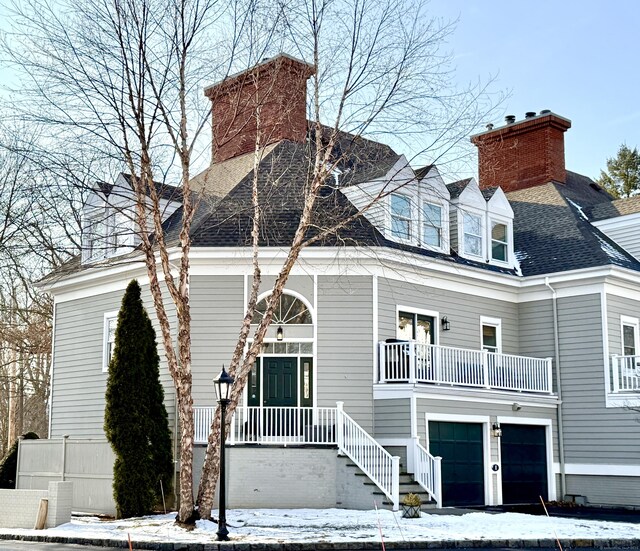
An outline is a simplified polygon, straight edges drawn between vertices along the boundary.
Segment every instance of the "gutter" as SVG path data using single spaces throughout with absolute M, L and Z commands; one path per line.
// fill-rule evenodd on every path
M 557 411 L 559 456 L 560 476 L 560 501 L 563 501 L 566 490 L 566 475 L 564 447 L 563 412 L 562 389 L 561 385 L 560 368 L 559 339 L 558 322 L 557 295 L 556 291 L 549 282 L 549 277 L 545 277 L 545 285 L 552 293 L 554 339 L 555 374 L 558 399 Z

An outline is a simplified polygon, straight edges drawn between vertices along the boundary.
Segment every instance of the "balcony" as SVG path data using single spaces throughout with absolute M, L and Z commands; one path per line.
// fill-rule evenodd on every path
M 640 356 L 620 356 L 614 355 L 611 358 L 610 371 L 611 393 L 615 394 L 620 394 L 631 393 L 636 394 L 640 393 Z
M 379 383 L 418 383 L 544 394 L 552 394 L 552 369 L 551 358 L 536 358 L 488 352 L 484 350 L 477 350 L 422 344 L 413 341 L 379 342 Z

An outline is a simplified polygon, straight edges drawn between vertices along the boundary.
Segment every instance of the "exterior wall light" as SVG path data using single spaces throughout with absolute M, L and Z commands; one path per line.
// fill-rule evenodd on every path
M 502 435 L 502 430 L 499 423 L 497 422 L 492 424 L 492 436 L 496 438 L 500 438 Z
M 451 325 L 446 315 L 441 320 L 441 324 L 443 332 L 444 331 L 448 331 L 451 329 Z
M 278 342 L 283 341 L 284 336 L 284 332 L 282 326 L 278 326 L 276 333 L 276 339 Z

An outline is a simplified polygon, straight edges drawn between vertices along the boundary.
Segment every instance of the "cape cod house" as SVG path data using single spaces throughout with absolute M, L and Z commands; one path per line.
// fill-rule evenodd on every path
M 317 226 L 360 209 L 391 181 L 403 184 L 351 224 L 304 251 L 287 286 L 235 417 L 229 439 L 228 493 L 231 506 L 339 506 L 372 508 L 376 492 L 395 506 L 404 489 L 420 489 L 439 506 L 491 505 L 571 498 L 594 504 L 640 505 L 640 461 L 637 416 L 628 406 L 639 406 L 640 246 L 637 229 L 640 207 L 638 199 L 615 201 L 588 178 L 565 170 L 563 139 L 571 121 L 545 110 L 471 137 L 479 152 L 479 178 L 445 184 L 435 165 L 417 169 L 387 146 L 345 134 L 338 144 L 343 161 L 315 210 Z M 192 311 L 193 379 L 198 464 L 215 402 L 211 381 L 232 353 L 251 284 L 250 224 L 242 209 L 250 198 L 255 127 L 247 124 L 227 142 L 218 138 L 225 124 L 225 105 L 252 93 L 242 74 L 206 90 L 213 102 L 213 163 L 193 182 L 207 199 L 194 222 L 190 291 Z M 128 208 L 127 179 L 123 176 L 111 186 L 99 185 L 88 208 L 84 256 L 43 282 L 55 299 L 54 338 L 50 439 L 102 439 L 106 372 L 117 311 L 126 284 L 136 276 L 144 287 L 145 267 L 135 261 L 135 239 L 117 214 Z M 288 56 L 278 56 L 253 70 L 270 72 L 274 83 L 263 123 L 272 127 L 261 165 L 261 192 L 266 196 L 262 236 L 263 281 L 260 300 L 267 296 L 298 220 L 300 191 L 308 174 L 309 150 L 316 138 L 305 119 L 306 81 L 313 68 Z M 174 227 L 181 214 L 178 189 L 162 187 L 167 228 Z M 169 415 L 175 423 L 174 391 L 165 370 L 163 377 Z M 118 209 L 107 215 L 115 202 L 108 197 L 118 191 Z M 286 125 L 277 114 L 288 105 Z

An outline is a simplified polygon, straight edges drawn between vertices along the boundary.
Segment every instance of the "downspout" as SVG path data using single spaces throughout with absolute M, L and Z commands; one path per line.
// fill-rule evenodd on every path
M 559 458 L 560 470 L 560 492 L 559 501 L 563 501 L 566 490 L 566 476 L 565 467 L 564 444 L 563 415 L 563 407 L 560 370 L 559 338 L 558 323 L 557 294 L 555 290 L 549 282 L 549 277 L 545 277 L 545 286 L 548 287 L 552 294 L 553 322 L 554 332 L 555 372 L 556 384 L 558 399 L 558 406 L 557 410 Z

